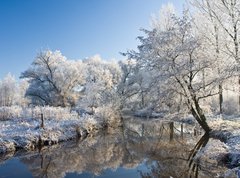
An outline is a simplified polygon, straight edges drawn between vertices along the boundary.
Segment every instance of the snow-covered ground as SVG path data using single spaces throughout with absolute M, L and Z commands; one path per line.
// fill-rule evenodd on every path
M 225 142 L 228 147 L 229 151 L 233 152 L 237 152 L 240 153 L 240 117 L 238 116 L 223 116 L 219 117 L 215 117 L 209 118 L 209 122 L 208 120 L 210 127 L 214 130 L 218 130 L 219 132 L 219 137 Z
M 215 162 L 216 166 L 220 164 L 224 164 L 228 166 L 229 170 L 225 173 L 224 177 L 230 178 L 231 177 L 236 177 L 236 175 L 240 173 L 240 120 L 239 116 L 229 116 L 223 115 L 225 116 L 215 116 L 209 117 L 208 116 L 207 121 L 209 125 L 213 130 L 210 134 L 210 138 L 206 146 L 197 154 L 196 159 L 200 159 L 203 163 L 206 160 L 213 162 Z
M 82 118 L 64 119 L 46 119 L 44 122 L 44 129 L 40 127 L 41 122 L 40 119 L 30 119 L 32 118 L 24 119 L 12 119 L 0 122 L 0 153 L 6 153 L 4 152 L 14 151 L 18 149 L 22 149 L 29 150 L 34 149 L 38 146 L 55 144 L 59 142 L 65 141 L 79 137 L 83 137 L 90 132 L 94 132 L 95 129 L 100 129 L 101 125 L 91 116 L 86 116 Z

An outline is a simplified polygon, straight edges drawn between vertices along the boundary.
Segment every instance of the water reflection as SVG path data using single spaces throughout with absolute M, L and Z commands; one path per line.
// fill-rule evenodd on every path
M 110 131 L 91 137 L 91 136 L 82 141 L 74 141 L 43 149 L 39 152 L 33 152 L 25 154 L 18 153 L 19 160 L 26 165 L 34 177 L 49 177 L 54 178 L 65 177 L 67 173 L 74 173 L 79 175 L 85 173 L 90 173 L 95 176 L 104 175 L 108 169 L 117 172 L 119 167 L 125 168 L 127 170 L 132 169 L 136 171 L 139 177 L 145 178 L 154 177 L 214 177 L 219 173 L 225 169 L 221 168 L 213 168 L 209 173 L 209 164 L 207 169 L 202 165 L 198 164 L 198 160 L 194 159 L 197 152 L 208 143 L 208 134 L 202 136 L 196 133 L 191 126 L 174 123 L 150 123 L 146 122 L 132 123 L 130 120 L 123 128 L 116 131 Z
M 209 140 L 209 133 L 205 133 L 199 140 L 195 146 L 190 153 L 188 158 L 189 164 L 188 163 L 189 167 L 190 175 L 192 175 L 197 178 L 198 176 L 200 165 L 198 159 L 195 163 L 194 160 L 194 158 L 199 151 L 200 149 L 205 147 Z

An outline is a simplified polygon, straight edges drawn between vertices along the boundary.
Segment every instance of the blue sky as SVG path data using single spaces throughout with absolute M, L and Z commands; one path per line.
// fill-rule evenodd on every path
M 39 51 L 44 49 L 59 50 L 69 59 L 82 59 L 99 53 L 103 59 L 124 59 L 118 52 L 124 52 L 128 49 L 135 49 L 138 43 L 136 37 L 143 34 L 138 30 L 141 28 L 149 28 L 149 22 L 151 15 L 158 12 L 162 4 L 169 2 L 173 3 L 178 8 L 182 8 L 183 1 L 179 0 L 0 0 L 0 80 L 9 72 L 19 77 L 20 73 L 28 68 L 36 55 Z

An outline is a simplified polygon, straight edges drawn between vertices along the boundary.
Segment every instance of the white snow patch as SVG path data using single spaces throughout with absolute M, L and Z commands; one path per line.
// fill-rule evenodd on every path
M 85 130 L 92 131 L 89 127 L 99 127 L 98 121 L 91 116 L 87 116 L 86 118 L 70 118 L 59 120 L 61 119 L 44 119 L 44 129 L 40 128 L 41 120 L 39 119 L 33 119 L 29 118 L 25 119 L 21 119 L 17 118 L 3 121 L 0 122 L 0 153 L 8 152 L 9 151 L 13 151 L 17 148 L 24 149 L 28 150 L 35 149 L 38 143 L 40 138 L 43 144 L 51 145 L 63 141 L 75 138 L 77 137 L 77 127 L 81 134 Z

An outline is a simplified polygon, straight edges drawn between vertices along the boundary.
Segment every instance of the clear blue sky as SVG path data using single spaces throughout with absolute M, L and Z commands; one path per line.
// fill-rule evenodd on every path
M 152 14 L 158 12 L 162 4 L 172 2 L 178 8 L 182 8 L 183 0 L 0 0 L 0 80 L 9 72 L 19 77 L 20 73 L 27 69 L 30 65 L 37 53 L 42 49 L 60 50 L 68 59 L 82 59 L 99 53 L 105 59 L 123 59 L 119 52 L 124 52 L 128 49 L 135 49 L 138 43 L 136 37 L 141 35 L 140 28 L 149 28 L 149 21 Z

